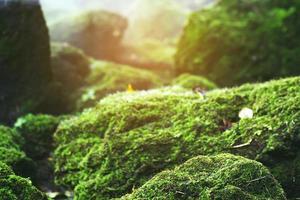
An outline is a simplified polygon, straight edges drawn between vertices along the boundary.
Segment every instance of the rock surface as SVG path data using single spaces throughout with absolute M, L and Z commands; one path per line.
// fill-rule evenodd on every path
M 247 200 L 272 200 L 270 199 L 283 200 L 287 199 L 280 185 L 270 173 L 268 169 L 258 162 L 246 159 L 245 158 L 228 154 L 221 154 L 216 156 L 201 156 L 193 158 L 172 170 L 165 171 L 160 173 L 153 178 L 131 194 L 122 198 L 125 200 L 140 200 L 149 199 L 172 200 L 180 199 L 181 200 L 197 200 L 201 199 L 206 200 L 212 199 L 227 200 Z
M 300 77 L 267 82 L 263 84 L 247 84 L 237 88 L 217 90 L 203 94 L 168 88 L 149 91 L 117 94 L 105 98 L 94 108 L 86 111 L 79 116 L 66 121 L 61 124 L 54 137 L 58 145 L 55 153 L 56 173 L 57 182 L 64 185 L 75 187 L 75 196 L 85 193 L 105 199 L 119 197 L 142 185 L 154 175 L 161 171 L 175 166 L 195 156 L 227 152 L 240 155 L 260 161 L 268 167 L 282 185 L 289 197 L 299 197 L 300 173 L 298 165 L 299 161 L 299 141 L 300 111 L 298 102 L 300 101 Z M 246 108 L 253 110 L 253 117 L 239 118 L 239 113 Z
M 50 57 L 49 40 L 48 31 L 38 0 L 31 4 L 31 1 L 9 1 L 6 6 L 0 5 L 0 93 L 0 123 L 11 123 L 19 116 L 25 113 L 33 111 L 39 104 L 43 97 L 43 92 L 51 78 Z

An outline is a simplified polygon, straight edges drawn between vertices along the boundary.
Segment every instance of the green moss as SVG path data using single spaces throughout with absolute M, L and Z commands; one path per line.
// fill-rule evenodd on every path
M 149 199 L 164 199 L 168 200 L 183 199 L 181 200 L 190 199 L 222 199 L 226 200 L 235 199 L 259 200 L 276 199 L 286 200 L 285 195 L 280 185 L 270 173 L 268 169 L 258 162 L 241 157 L 228 154 L 221 154 L 216 156 L 201 156 L 193 158 L 173 170 L 171 170 L 162 172 L 155 176 L 138 189 L 133 191 L 133 193 L 121 199 L 128 200 L 132 199 L 136 200 Z
M 178 85 L 188 89 L 195 89 L 199 88 L 205 90 L 210 90 L 215 89 L 218 87 L 214 83 L 203 77 L 195 75 L 189 74 L 183 74 L 173 80 L 172 84 L 174 85 Z
M 70 44 L 83 50 L 87 54 L 96 58 L 109 60 L 114 59 L 120 50 L 120 45 L 124 32 L 127 27 L 127 20 L 120 15 L 102 10 L 96 10 L 94 11 L 89 11 L 79 15 L 67 18 L 64 18 L 50 25 L 50 32 L 52 40 L 58 42 L 66 42 Z
M 0 45 L 0 63 L 1 67 L 0 80 L 0 111 L 0 122 L 7 124 L 13 123 L 16 118 L 23 114 L 34 110 L 39 104 L 44 93 L 44 89 L 47 85 L 51 78 L 49 40 L 48 31 L 39 3 L 29 4 L 23 1 L 11 1 L 5 6 L 0 6 L 0 28 L 1 32 Z
M 87 110 L 79 116 L 63 122 L 56 133 L 55 138 L 60 148 L 55 154 L 56 170 L 58 183 L 72 187 L 76 187 L 75 192 L 76 198 L 80 199 L 77 195 L 89 194 L 91 198 L 108 199 L 121 196 L 142 185 L 155 174 L 165 169 L 171 168 L 195 156 L 227 152 L 240 155 L 263 162 L 270 170 L 287 163 L 284 173 L 291 170 L 295 173 L 289 173 L 292 177 L 281 179 L 284 175 L 278 170 L 276 177 L 288 193 L 289 197 L 299 197 L 299 191 L 294 188 L 299 188 L 300 182 L 298 178 L 300 173 L 299 168 L 294 164 L 299 156 L 299 139 L 300 115 L 298 103 L 300 99 L 300 77 L 273 81 L 262 84 L 249 84 L 233 89 L 214 90 L 203 95 L 197 92 L 177 91 L 170 88 L 138 92 L 115 94 L 101 100 L 95 108 Z M 253 118 L 239 119 L 239 112 L 246 107 L 251 108 L 254 114 Z M 81 154 L 77 146 L 85 140 L 90 141 L 95 139 L 94 146 L 89 142 L 87 153 Z M 73 160 L 82 160 L 78 165 L 72 164 Z M 70 159 L 68 155 L 75 154 L 79 157 Z M 64 167 L 70 164 L 73 168 L 69 170 Z M 77 141 L 78 145 L 72 145 Z
M 20 200 L 18 199 L 27 200 L 45 200 L 49 199 L 45 195 L 32 185 L 32 184 L 29 179 L 22 178 L 14 174 L 12 170 L 5 164 L 0 161 L 0 195 L 1 199 L 6 200 Z
M 134 90 L 139 90 L 148 89 L 161 86 L 162 83 L 159 77 L 149 71 L 135 68 L 129 66 L 112 63 L 106 62 L 94 61 L 92 66 L 93 70 L 88 80 L 88 87 L 85 88 L 82 97 L 78 103 L 79 108 L 89 107 L 93 106 L 102 98 L 110 94 L 118 92 L 127 91 L 128 85 L 132 86 Z
M 34 173 L 32 173 L 33 164 L 32 162 L 21 149 L 21 147 L 20 147 L 24 142 L 23 138 L 15 131 L 14 130 L 4 126 L 0 126 L 0 139 L 1 137 L 0 146 L 0 162 L 6 163 L 8 165 L 12 167 L 17 174 L 25 176 L 30 176 Z
M 54 74 L 53 75 L 54 81 L 58 82 L 63 85 L 66 91 L 72 92 L 82 86 L 85 82 L 85 78 L 89 75 L 90 71 L 89 65 L 89 59 L 81 50 L 74 47 L 66 43 L 51 43 L 51 63 L 52 69 Z
M 47 115 L 34 115 L 30 114 L 25 116 L 18 119 L 14 126 L 14 127 L 18 132 L 24 139 L 24 144 L 22 144 L 22 148 L 31 159 L 38 160 L 47 157 L 53 148 L 53 135 L 56 130 L 60 121 L 58 117 Z
M 178 44 L 177 52 L 175 57 L 176 63 L 176 70 L 178 74 L 184 73 L 188 72 L 204 76 L 221 86 L 229 86 L 236 85 L 247 82 L 253 82 L 269 80 L 278 77 L 285 77 L 299 75 L 300 71 L 299 67 L 300 63 L 296 56 L 300 51 L 299 46 L 300 42 L 299 37 L 294 37 L 300 33 L 299 22 L 295 23 L 295 19 L 299 18 L 300 4 L 296 1 L 288 1 L 274 0 L 258 1 L 222 0 L 212 7 L 195 12 L 191 15 Z
M 90 64 L 89 59 L 83 52 L 83 51 L 66 43 L 51 43 L 51 66 L 53 73 L 53 79 L 51 83 L 47 89 L 47 93 L 45 98 L 42 104 L 39 109 L 39 113 L 44 113 L 57 115 L 70 113 L 76 111 L 76 101 L 80 96 L 80 88 L 86 85 L 86 79 L 90 72 Z

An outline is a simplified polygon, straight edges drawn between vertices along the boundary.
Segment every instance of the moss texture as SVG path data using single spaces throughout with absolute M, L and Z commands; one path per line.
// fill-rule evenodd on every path
M 217 88 L 216 84 L 205 78 L 200 76 L 189 74 L 182 74 L 173 80 L 172 84 L 174 85 L 178 85 L 188 89 L 194 89 L 210 90 L 215 89 Z
M 74 17 L 65 18 L 54 23 L 50 25 L 50 29 L 51 39 L 58 42 L 66 42 L 79 48 L 83 50 L 87 54 L 96 58 L 103 59 L 113 60 L 118 53 L 120 49 L 120 44 L 123 37 L 123 33 L 127 27 L 127 20 L 121 16 L 117 14 L 101 10 L 96 10 L 84 13 Z
M 34 115 L 30 114 L 23 117 L 19 118 L 16 122 L 14 126 L 15 130 L 25 139 L 22 145 L 22 149 L 25 151 L 28 156 L 34 160 L 39 160 L 49 156 L 50 153 L 53 148 L 53 135 L 57 128 L 60 121 L 60 118 L 48 115 Z
M 155 174 L 165 169 L 170 168 L 195 156 L 226 152 L 240 155 L 263 162 L 276 176 L 287 192 L 289 197 L 299 197 L 300 174 L 299 167 L 299 138 L 300 116 L 299 102 L 300 98 L 300 77 L 272 81 L 262 84 L 246 85 L 231 89 L 215 90 L 204 95 L 196 92 L 175 91 L 169 88 L 144 92 L 122 93 L 105 98 L 94 108 L 86 111 L 79 116 L 63 122 L 56 133 L 55 137 L 58 147 L 55 153 L 56 173 L 57 182 L 70 187 L 75 187 L 75 195 L 77 199 L 88 194 L 90 199 L 109 199 L 121 196 L 142 185 Z M 251 108 L 254 114 L 252 118 L 239 118 L 239 112 L 246 107 Z
M 40 112 L 45 113 L 58 115 L 73 112 L 76 108 L 76 101 L 80 94 L 80 88 L 86 85 L 86 79 L 90 72 L 90 64 L 89 59 L 83 52 L 83 51 L 66 43 L 51 43 L 51 66 L 53 73 L 53 78 L 52 83 L 48 89 L 47 96 L 40 109 Z
M 94 106 L 100 99 L 110 94 L 118 92 L 126 91 L 130 84 L 134 90 L 140 90 L 153 88 L 161 86 L 162 82 L 160 78 L 156 75 L 149 71 L 141 69 L 134 68 L 129 66 L 112 63 L 108 62 L 94 61 L 92 65 L 92 72 L 88 79 L 88 86 L 84 89 L 83 94 L 81 98 L 78 103 L 78 107 L 81 109 L 82 108 Z
M 178 199 L 185 200 L 208 200 L 212 199 L 227 200 L 235 200 L 239 199 L 248 200 L 270 200 L 274 199 L 281 200 L 285 200 L 286 198 L 282 188 L 266 167 L 259 163 L 245 158 L 228 154 L 222 154 L 215 156 L 200 156 L 191 159 L 173 170 L 164 171 L 153 177 L 153 178 L 131 194 L 121 199 L 128 200 L 157 199 L 164 200 L 174 200 Z
M 1 199 L 6 200 L 18 200 L 22 199 L 23 200 L 46 200 L 48 199 L 45 194 L 44 194 L 34 187 L 30 181 L 30 180 L 21 177 L 14 174 L 13 172 L 7 165 L 0 161 L 0 195 Z
M 0 111 L 0 123 L 11 123 L 19 116 L 23 114 L 34 110 L 42 99 L 44 89 L 47 85 L 51 78 L 50 57 L 48 30 L 38 1 L 33 4 L 26 1 L 9 1 L 6 6 L 0 6 L 0 32 L 1 36 L 0 41 L 0 67 L 1 71 L 0 76 Z
M 34 166 L 32 161 L 26 156 L 25 152 L 22 151 L 21 146 L 24 142 L 23 138 L 14 130 L 4 126 L 0 126 L 0 139 L 1 137 L 0 146 L 0 162 L 6 163 L 8 165 L 12 167 L 15 172 L 19 175 L 26 176 L 32 176 L 33 174 L 33 168 Z
M 183 73 L 188 72 L 205 76 L 216 83 L 221 86 L 227 86 L 236 85 L 247 82 L 253 82 L 269 80 L 278 77 L 296 76 L 300 74 L 299 61 L 295 55 L 299 54 L 299 49 L 300 39 L 295 36 L 300 34 L 299 22 L 297 20 L 300 16 L 300 2 L 291 0 L 267 0 L 263 1 L 251 0 L 222 0 L 210 8 L 198 11 L 191 15 L 178 44 L 176 59 L 176 69 L 178 73 Z

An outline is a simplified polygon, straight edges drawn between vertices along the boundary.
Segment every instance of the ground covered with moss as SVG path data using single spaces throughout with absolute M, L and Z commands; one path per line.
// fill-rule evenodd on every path
M 30 169 L 34 166 L 32 161 L 21 148 L 24 143 L 24 139 L 14 130 L 8 127 L 2 126 L 0 126 L 0 134 L 1 138 L 0 145 L 0 161 L 8 165 L 14 169 L 19 175 L 29 176 L 33 175 Z
M 184 200 L 201 199 L 205 200 L 214 199 L 229 199 L 233 200 L 237 199 L 250 200 L 257 200 L 255 199 L 265 200 L 269 199 L 286 200 L 285 195 L 279 184 L 266 168 L 261 164 L 255 161 L 246 159 L 245 158 L 228 154 L 222 154 L 215 156 L 201 156 L 193 158 L 172 170 L 162 172 L 153 177 L 153 178 L 131 194 L 124 197 L 121 199 L 128 200 L 157 199 L 166 200 L 173 200 L 180 199 Z
M 35 187 L 34 187 L 29 179 L 26 179 L 16 175 L 14 173 L 7 165 L 1 162 L 0 163 L 0 195 L 1 199 L 6 200 L 21 200 L 19 199 L 26 200 L 46 200 L 48 199 L 46 195 L 41 192 Z
M 292 77 L 263 83 L 247 84 L 238 87 L 217 89 L 224 86 L 238 85 L 245 82 L 254 82 L 299 74 L 297 55 L 299 51 L 298 27 L 300 4 L 291 0 L 268 0 L 262 1 L 224 0 L 209 8 L 196 12 L 191 16 L 178 44 L 174 67 L 175 39 L 183 22 L 184 13 L 171 1 L 159 2 L 151 17 L 138 19 L 143 31 L 127 36 L 131 40 L 124 43 L 122 39 L 128 24 L 126 19 L 118 14 L 102 10 L 88 11 L 76 16 L 61 19 L 50 25 L 52 40 L 63 43 L 50 43 L 47 27 L 38 1 L 0 1 L 0 200 L 45 200 L 50 197 L 56 200 L 161 199 L 205 199 L 294 200 L 300 197 L 300 77 Z
M 299 174 L 299 140 L 300 112 L 298 103 L 300 99 L 300 80 L 298 77 L 268 82 L 263 84 L 247 84 L 237 88 L 216 90 L 205 93 L 188 91 L 177 88 L 168 88 L 146 91 L 121 93 L 110 96 L 101 100 L 97 106 L 84 112 L 79 116 L 63 122 L 54 136 L 58 147 L 55 152 L 55 166 L 57 182 L 58 183 L 75 189 L 75 199 L 108 199 L 118 197 L 131 192 L 133 188 L 138 188 L 157 173 L 165 169 L 171 168 L 195 156 L 228 152 L 259 161 L 266 165 L 282 185 L 290 198 L 299 196 L 299 187 L 300 183 Z M 253 116 L 240 114 L 245 109 L 253 111 Z

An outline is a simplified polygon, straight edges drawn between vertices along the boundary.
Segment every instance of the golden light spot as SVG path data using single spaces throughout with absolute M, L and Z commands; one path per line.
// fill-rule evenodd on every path
M 134 92 L 134 89 L 131 84 L 128 84 L 127 88 L 127 92 L 130 93 Z

